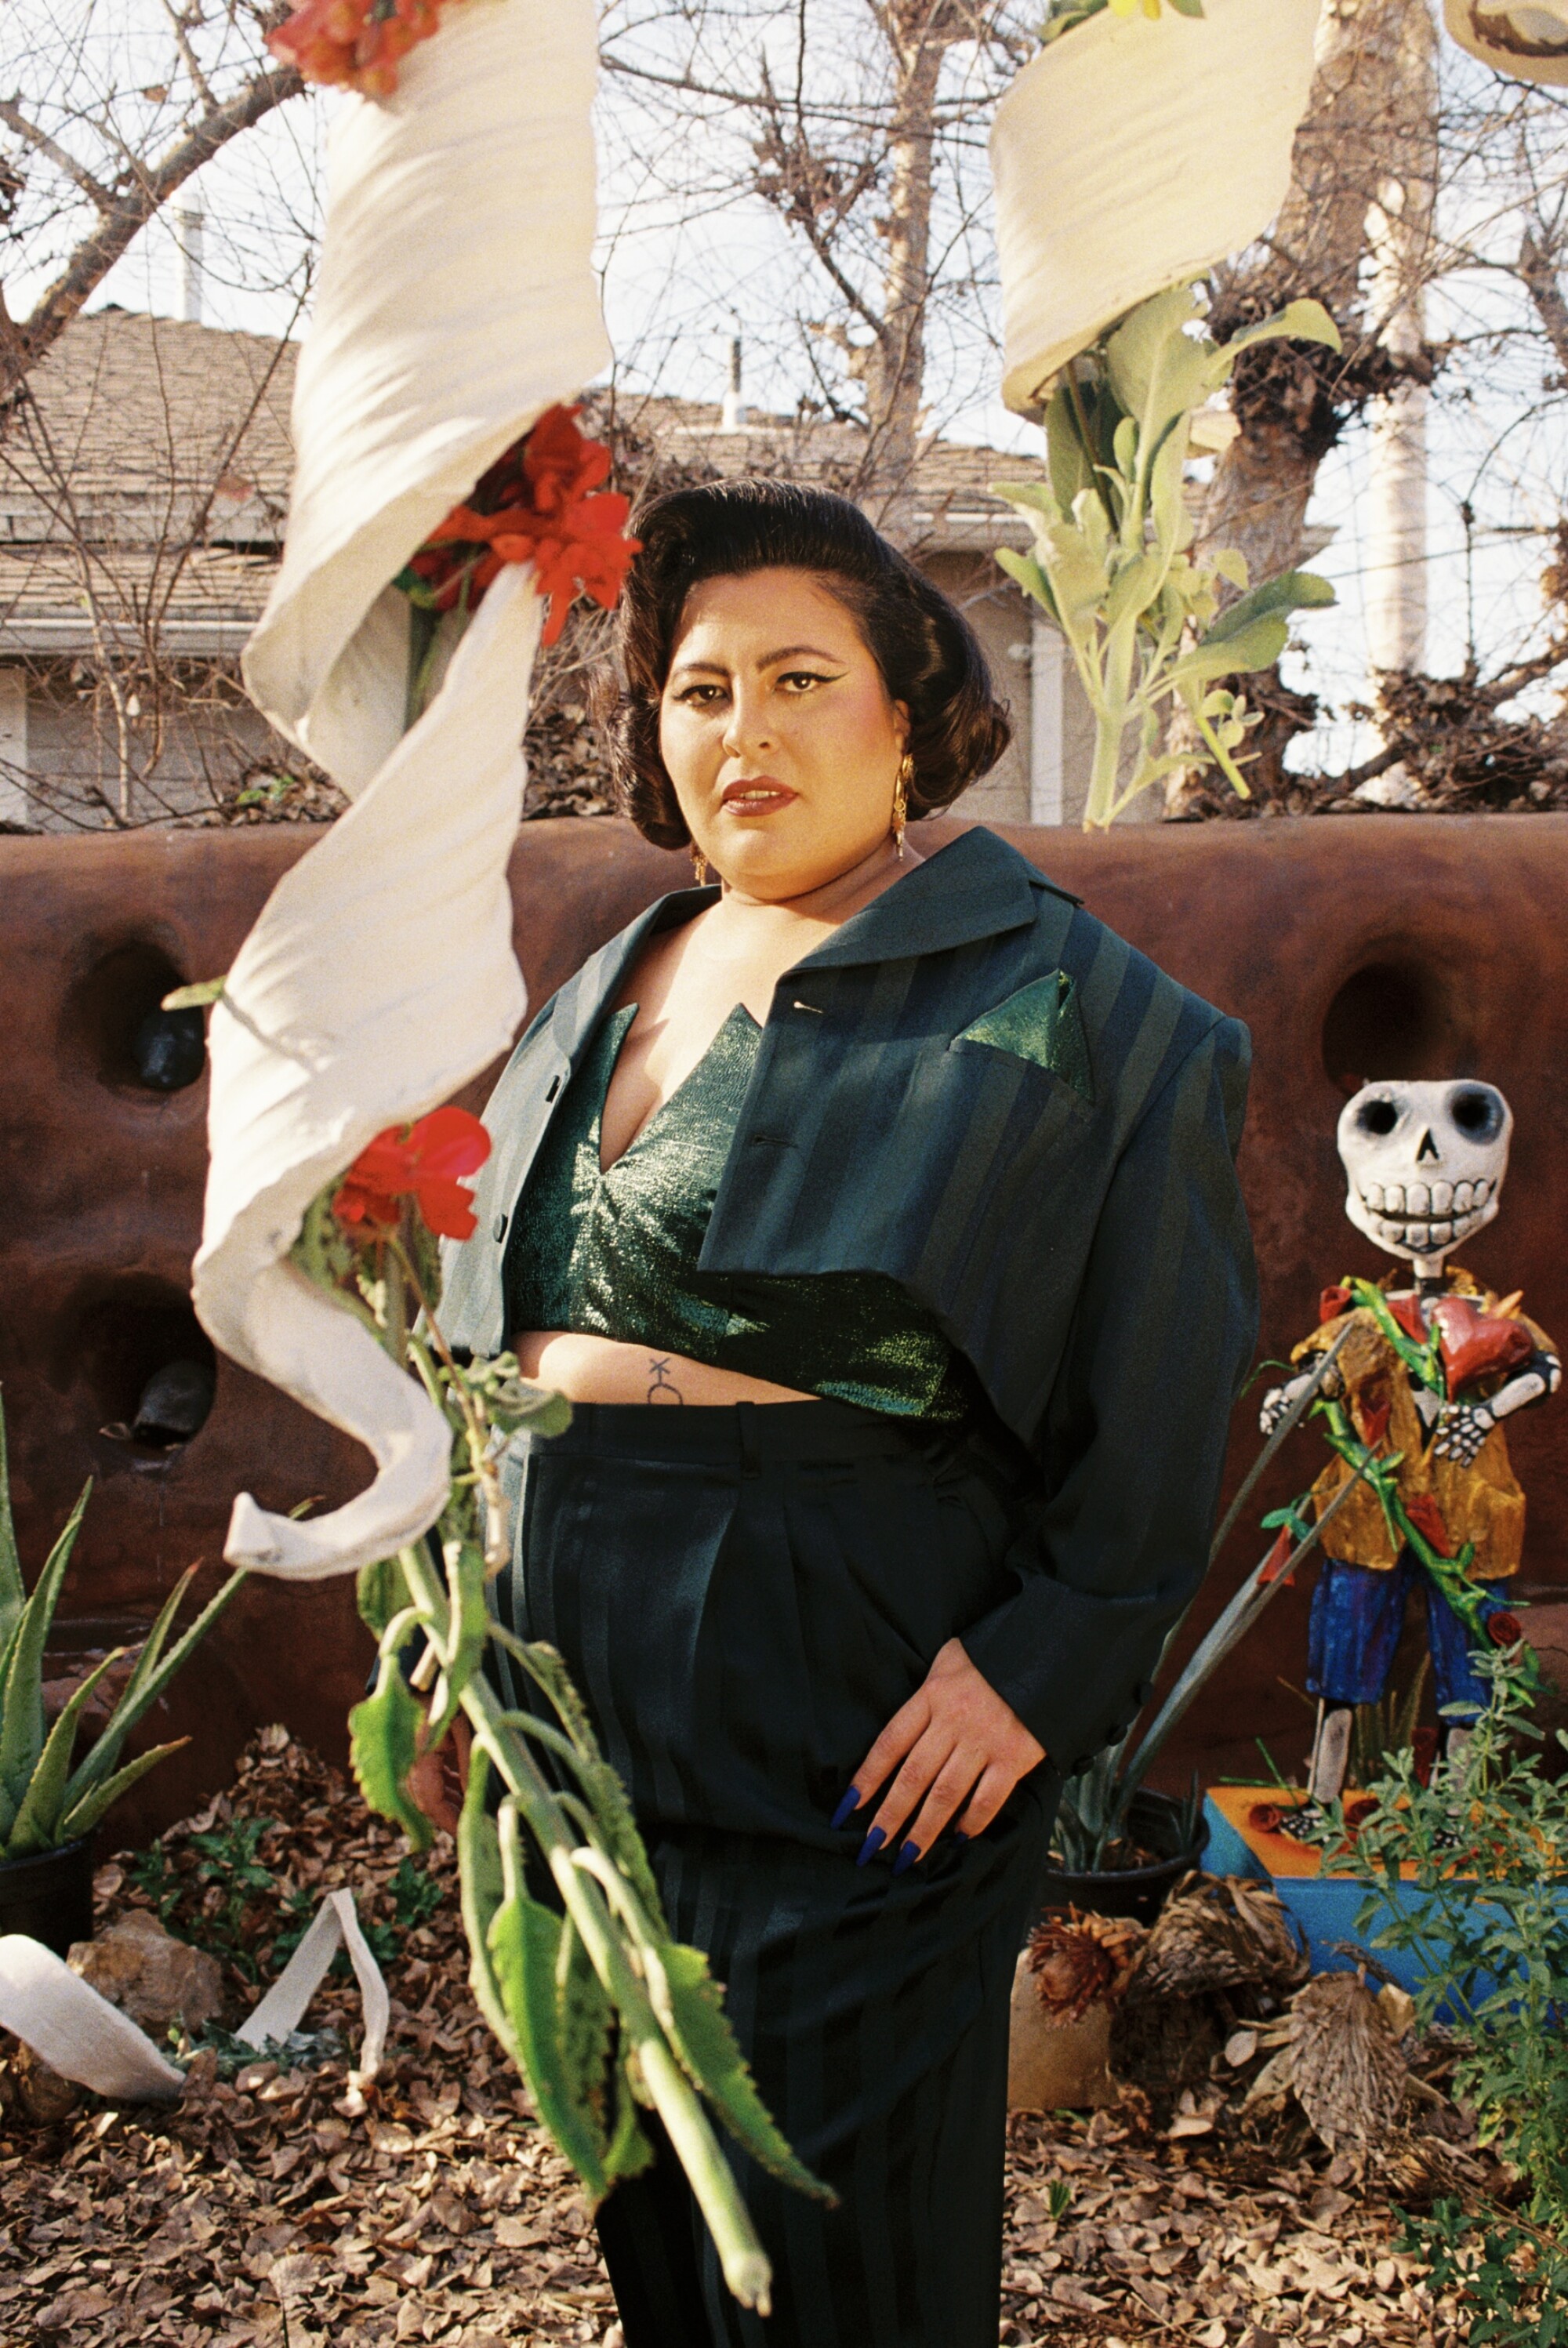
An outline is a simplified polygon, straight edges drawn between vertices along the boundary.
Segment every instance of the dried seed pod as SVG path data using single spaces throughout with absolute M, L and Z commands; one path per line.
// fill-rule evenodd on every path
M 1032 1933 L 1027 1951 L 1029 1971 L 1034 1975 L 1041 2006 L 1053 2024 L 1063 2025 L 1081 2020 L 1094 2003 L 1118 2000 L 1134 1967 L 1145 1937 L 1144 1928 L 1134 1921 L 1070 1911 L 1066 1919 L 1052 1914 Z
M 1242 1879 L 1196 1876 L 1171 1896 L 1150 1934 L 1130 1994 L 1139 1999 L 1253 1985 L 1282 1991 L 1301 1982 L 1308 1967 L 1281 1901 L 1274 1893 Z
M 1292 2082 L 1295 2094 L 1316 2136 L 1332 2151 L 1342 2146 L 1359 2150 L 1379 2145 L 1391 2131 L 1404 2097 L 1408 2067 L 1375 1999 L 1357 1974 L 1336 1973 L 1315 1976 L 1293 2000 L 1297 2029 L 1292 2050 Z

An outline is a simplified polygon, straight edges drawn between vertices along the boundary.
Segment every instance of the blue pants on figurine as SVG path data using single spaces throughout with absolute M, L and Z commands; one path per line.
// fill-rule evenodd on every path
M 1491 1692 L 1474 1670 L 1470 1632 L 1408 1547 L 1391 1570 L 1373 1569 L 1325 1556 L 1310 1612 L 1307 1691 L 1334 1707 L 1379 1702 L 1385 1694 L 1404 1622 L 1407 1599 L 1413 1581 L 1424 1581 L 1429 1636 L 1439 1715 L 1451 1704 L 1483 1710 Z M 1507 1608 L 1506 1582 L 1476 1583 L 1482 1595 L 1482 1620 Z

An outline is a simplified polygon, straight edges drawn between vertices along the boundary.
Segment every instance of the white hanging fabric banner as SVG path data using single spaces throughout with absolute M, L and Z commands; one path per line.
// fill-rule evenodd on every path
M 1295 133 L 1309 100 L 1322 0 L 1206 0 L 1202 19 L 1163 9 L 1158 20 L 1102 12 L 1052 42 L 1017 76 L 999 102 L 989 147 L 995 180 L 1005 335 L 1004 399 L 1016 411 L 1032 411 L 1050 377 L 1127 311 L 1245 247 L 1267 227 L 1288 191 Z
M 168 2060 L 144 2032 L 50 1950 L 27 1935 L 0 1936 L 0 2024 L 63 2076 L 100 2095 L 129 2102 L 178 2100 L 184 2088 L 184 2073 Z M 306 1932 L 269 1992 L 234 2034 L 260 2053 L 285 2039 L 298 2025 L 339 1948 L 346 1947 L 360 1993 L 364 2027 L 358 2065 L 349 2073 L 349 2093 L 357 2097 L 376 2078 L 384 2056 L 390 2007 L 385 1980 L 361 1930 L 352 1892 L 344 1889 L 325 1894 Z
M 404 736 L 410 607 L 391 582 L 435 527 L 548 407 L 572 398 L 608 357 L 593 273 L 594 18 L 590 0 L 465 0 L 405 61 L 392 98 L 346 98 L 334 132 L 321 280 L 294 394 L 296 469 L 283 568 L 244 660 L 247 688 L 265 716 L 329 771 L 356 805 L 281 881 L 241 950 L 211 1018 L 211 1169 L 192 1294 L 199 1318 L 222 1351 L 366 1445 L 377 1467 L 372 1485 L 336 1512 L 297 1523 L 237 1498 L 225 1552 L 232 1561 L 285 1577 L 316 1579 L 379 1560 L 417 1538 L 438 1518 L 446 1497 L 449 1437 L 443 1418 L 361 1325 L 287 1263 L 306 1206 L 377 1132 L 435 1108 L 508 1047 L 524 1012 L 506 873 L 522 805 L 521 739 L 542 612 L 529 569 L 508 568 L 490 587 L 423 717 Z
M 260 2050 L 283 2041 L 295 2029 L 341 1946 L 346 1948 L 362 1999 L 363 2034 L 358 2065 L 349 2075 L 350 2091 L 357 2094 L 375 2080 L 383 2059 L 389 2018 L 389 2000 L 384 1978 L 361 1929 L 352 1892 L 342 1890 L 327 1893 L 280 1977 L 234 2034 Z
M 183 2091 L 184 2078 L 139 2028 L 75 1972 L 55 1952 L 26 1934 L 0 1936 L 0 2024 L 61 2075 L 102 2095 L 125 2101 L 176 2101 Z

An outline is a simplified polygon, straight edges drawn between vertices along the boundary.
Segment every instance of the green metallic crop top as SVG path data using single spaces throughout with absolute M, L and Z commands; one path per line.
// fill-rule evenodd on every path
M 700 1273 L 698 1259 L 762 1035 L 744 1005 L 736 1006 L 701 1060 L 609 1170 L 600 1171 L 602 1112 L 620 1049 L 637 1012 L 633 1004 L 610 1014 L 571 1082 L 536 1158 L 513 1219 L 504 1275 L 510 1331 L 590 1333 L 677 1354 L 816 1395 L 923 1420 L 961 1420 L 976 1406 L 978 1387 L 966 1362 L 894 1279 L 874 1272 L 752 1277 Z

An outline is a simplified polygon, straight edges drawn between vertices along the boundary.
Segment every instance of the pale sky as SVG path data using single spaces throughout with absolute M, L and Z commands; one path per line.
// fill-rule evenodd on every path
M 650 204 L 632 100 L 624 82 L 602 93 L 602 208 L 606 314 L 626 382 L 696 398 L 717 399 L 724 388 L 729 335 L 739 327 L 746 345 L 748 394 L 758 406 L 791 408 L 807 384 L 805 367 L 772 306 L 793 267 L 783 226 L 758 201 L 678 221 Z M 1537 415 L 1542 369 L 1513 353 L 1460 398 L 1435 402 L 1430 425 L 1429 669 L 1449 674 L 1462 664 L 1471 629 L 1491 665 L 1539 633 L 1542 540 L 1528 533 L 1551 527 L 1568 506 L 1561 401 Z M 297 328 L 305 254 L 315 228 L 322 142 L 335 99 L 316 95 L 294 102 L 222 154 L 187 191 L 206 211 L 206 316 L 211 324 L 276 333 Z M 1287 663 L 1287 675 L 1341 706 L 1365 691 L 1366 433 L 1354 429 L 1325 462 L 1310 520 L 1336 534 L 1315 565 L 1336 584 L 1340 608 L 1299 622 L 1311 657 Z M 943 425 L 951 437 L 1015 449 L 1035 446 L 1038 436 L 1000 407 L 986 320 L 976 314 L 945 332 L 938 363 L 948 390 Z M 172 224 L 155 221 L 108 282 L 99 299 L 168 315 L 177 309 L 178 262 Z M 1506 298 L 1483 273 L 1450 278 L 1432 304 L 1428 332 L 1466 337 L 1506 314 Z M 1366 750 L 1365 732 L 1343 718 L 1326 724 L 1303 754 L 1334 767 Z M 22 312 L 36 287 L 14 285 L 13 306 Z M 1461 506 L 1473 505 L 1469 551 Z

